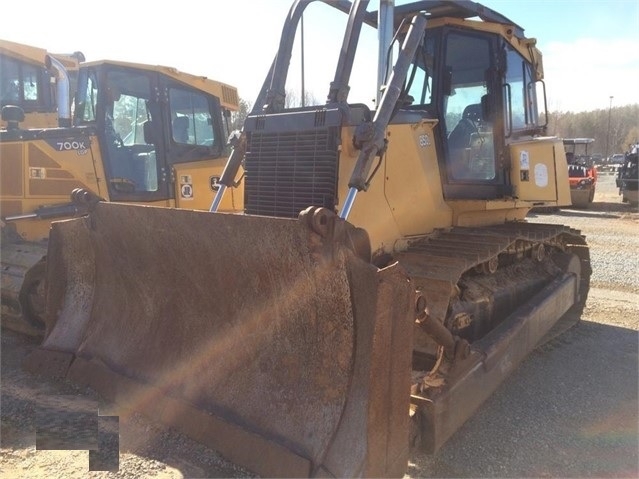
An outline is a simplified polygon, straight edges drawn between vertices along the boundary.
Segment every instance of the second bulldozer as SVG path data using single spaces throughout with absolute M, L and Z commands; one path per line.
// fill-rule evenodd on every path
M 64 85 L 57 97 L 60 105 L 51 114 L 60 124 L 35 127 L 34 117 L 23 110 L 24 103 L 5 104 L 1 113 L 7 127 L 0 128 L 0 208 L 2 216 L 2 326 L 40 337 L 45 333 L 44 301 L 47 240 L 52 220 L 76 216 L 86 209 L 86 198 L 141 204 L 208 210 L 215 193 L 216 183 L 226 163 L 230 113 L 238 110 L 239 100 L 236 88 L 217 81 L 179 71 L 171 67 L 104 60 L 83 63 L 71 73 L 53 57 L 46 57 L 43 62 L 56 71 L 59 85 Z M 230 195 L 222 206 L 224 210 L 241 210 L 241 194 L 234 200 Z M 75 195 L 78 201 L 69 201 L 73 190 L 84 190 L 83 195 Z M 69 97 L 74 92 L 74 115 L 72 119 Z M 30 71 L 26 64 L 15 69 L 19 72 Z M 9 74 L 3 70 L 3 78 Z
M 380 11 L 368 10 L 369 2 L 298 0 L 287 17 L 274 62 L 223 173 L 212 210 L 217 210 L 225 194 L 232 192 L 240 168 L 244 169 L 244 215 L 98 202 L 84 218 L 53 223 L 49 250 L 47 311 L 57 325 L 26 364 L 32 370 L 68 378 L 91 387 L 127 408 L 138 410 L 217 449 L 229 459 L 267 477 L 403 477 L 413 445 L 436 451 L 554 328 L 578 319 L 587 296 L 590 274 L 589 249 L 582 234 L 568 226 L 526 222 L 530 209 L 571 205 L 563 140 L 546 135 L 545 95 L 541 54 L 519 25 L 475 2 L 425 1 L 399 5 L 380 1 Z M 325 19 L 343 16 L 344 37 L 336 47 L 335 68 L 326 84 L 326 103 L 290 108 L 285 96 L 291 60 L 303 11 L 306 24 L 327 27 L 320 39 L 323 71 L 337 22 Z M 372 38 L 378 38 L 378 66 L 363 74 Z M 377 76 L 378 90 L 355 97 L 362 79 L 373 85 Z M 307 52 L 304 64 L 321 61 Z

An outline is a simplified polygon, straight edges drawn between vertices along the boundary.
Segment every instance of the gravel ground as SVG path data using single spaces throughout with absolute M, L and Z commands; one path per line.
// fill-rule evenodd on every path
M 621 203 L 614 186 L 614 178 L 602 176 L 599 180 L 595 203 L 586 210 L 565 209 L 555 214 L 532 214 L 529 221 L 567 224 L 582 231 L 590 244 L 593 268 L 592 285 L 581 323 L 535 351 L 462 428 L 434 456 L 416 452 L 411 456 L 406 477 L 639 477 L 638 361 L 639 335 L 639 212 Z M 89 472 L 89 455 L 87 451 L 40 450 L 35 448 L 36 411 L 54 398 L 64 397 L 98 407 L 102 415 L 109 414 L 109 407 L 89 390 L 80 389 L 69 383 L 37 378 L 20 370 L 21 361 L 36 345 L 11 332 L 3 332 L 1 339 L 2 367 L 0 450 L 0 477 L 63 478 L 109 478 L 254 477 L 251 473 L 226 461 L 215 452 L 181 435 L 156 428 L 139 415 L 120 416 L 120 441 L 119 472 Z
M 36 344 L 10 331 L 3 331 L 1 339 L 2 367 L 0 458 L 0 478 L 52 478 L 69 479 L 92 478 L 127 478 L 238 477 L 255 477 L 251 473 L 225 460 L 214 451 L 182 435 L 157 428 L 140 415 L 120 416 L 119 426 L 120 444 L 119 469 L 118 473 L 89 471 L 89 452 L 85 450 L 42 450 L 36 446 L 37 413 L 57 399 L 73 402 L 101 415 L 109 415 L 110 404 L 105 404 L 92 390 L 80 388 L 66 381 L 54 381 L 47 378 L 38 378 L 23 371 L 20 367 L 22 361 Z
M 597 186 L 595 202 L 588 209 L 564 209 L 555 214 L 531 214 L 528 219 L 532 222 L 554 223 L 565 224 L 580 230 L 584 234 L 591 249 L 591 260 L 593 272 L 591 279 L 591 286 L 597 288 L 608 288 L 619 291 L 639 293 L 639 262 L 636 254 L 639 242 L 639 213 L 637 209 L 621 202 L 612 175 L 600 175 Z

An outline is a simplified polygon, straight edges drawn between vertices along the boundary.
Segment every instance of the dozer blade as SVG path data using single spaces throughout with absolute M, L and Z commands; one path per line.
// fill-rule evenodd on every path
M 322 209 L 297 220 L 246 216 L 101 203 L 87 217 L 53 223 L 49 247 L 47 306 L 52 326 L 40 349 L 27 359 L 26 367 L 35 372 L 56 374 L 91 387 L 128 410 L 138 410 L 220 451 L 225 457 L 261 475 L 272 477 L 331 476 L 344 477 L 402 476 L 407 468 L 412 337 L 415 301 L 413 286 L 397 264 L 380 270 L 353 253 L 353 238 L 361 238 L 362 231 Z

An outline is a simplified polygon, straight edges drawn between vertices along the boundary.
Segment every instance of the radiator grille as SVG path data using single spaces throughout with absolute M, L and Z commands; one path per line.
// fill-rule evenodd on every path
M 336 203 L 338 152 L 337 146 L 339 130 L 336 126 L 291 132 L 253 132 L 249 134 L 247 152 L 245 158 L 245 211 L 249 214 L 294 218 L 303 210 L 309 206 L 322 206 L 333 210 Z

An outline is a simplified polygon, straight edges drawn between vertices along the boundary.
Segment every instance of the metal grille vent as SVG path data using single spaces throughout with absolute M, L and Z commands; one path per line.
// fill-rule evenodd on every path
M 303 210 L 309 206 L 323 206 L 333 210 L 336 203 L 338 152 L 337 146 L 339 133 L 338 126 L 291 132 L 250 132 L 248 139 L 248 146 L 245 158 L 245 211 L 249 214 L 294 218 Z
M 315 126 L 317 127 L 321 127 L 325 125 L 326 123 L 326 110 L 320 110 L 316 112 L 315 117 Z
M 222 85 L 222 92 L 223 100 L 227 103 L 231 103 L 231 104 L 239 106 L 239 97 L 236 89 L 228 87 L 229 86 Z

